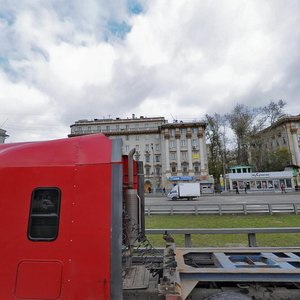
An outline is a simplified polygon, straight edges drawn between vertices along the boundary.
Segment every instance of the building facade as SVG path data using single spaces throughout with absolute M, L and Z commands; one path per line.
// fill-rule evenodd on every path
M 173 184 L 179 181 L 205 181 L 210 180 L 208 173 L 207 153 L 206 149 L 205 134 L 206 123 L 202 122 L 179 122 L 169 123 L 162 117 L 147 118 L 142 116 L 137 117 L 133 114 L 131 118 L 123 119 L 118 118 L 114 119 L 79 120 L 71 125 L 71 133 L 69 137 L 87 134 L 98 133 L 102 133 L 111 138 L 121 138 L 123 142 L 123 154 L 128 154 L 132 148 L 136 148 L 135 159 L 143 162 L 145 178 L 145 190 L 160 190 L 164 188 L 167 190 L 171 188 Z
M 6 131 L 0 128 L 0 143 L 4 143 L 6 138 L 8 137 L 8 134 L 7 136 Z
M 295 175 L 292 169 L 287 168 L 283 171 L 275 172 L 252 172 L 252 166 L 246 165 L 239 165 L 237 166 L 233 166 L 229 168 L 230 172 L 225 175 L 226 191 L 234 192 L 238 193 L 259 192 L 282 192 L 284 187 L 284 191 L 295 191 L 296 187 L 295 180 Z
M 281 118 L 275 123 L 256 134 L 253 141 L 252 146 L 259 150 L 263 154 L 264 152 L 269 150 L 274 151 L 278 149 L 286 149 L 289 154 L 289 165 L 297 168 L 298 170 L 300 167 L 300 115 L 295 116 L 286 116 Z M 299 173 L 295 178 L 296 182 L 295 183 L 296 187 L 300 185 Z

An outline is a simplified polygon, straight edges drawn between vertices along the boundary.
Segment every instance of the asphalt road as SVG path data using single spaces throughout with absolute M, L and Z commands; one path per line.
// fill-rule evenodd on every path
M 237 194 L 225 195 L 213 195 L 207 194 L 189 201 L 185 200 L 180 200 L 172 201 L 166 197 L 161 196 L 157 197 L 146 195 L 145 200 L 146 205 L 156 204 L 173 205 L 179 204 L 192 205 L 196 203 L 210 204 L 217 204 L 228 203 L 232 204 L 255 203 L 259 204 L 260 203 L 280 203 L 284 202 L 289 203 L 300 203 L 300 192 L 291 193 L 284 194 L 278 193 L 254 194 L 243 194 L 235 195 Z

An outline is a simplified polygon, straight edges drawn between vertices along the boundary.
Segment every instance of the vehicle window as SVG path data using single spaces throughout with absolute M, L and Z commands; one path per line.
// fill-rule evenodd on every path
M 58 234 L 59 221 L 60 205 L 61 193 L 58 188 L 36 188 L 32 194 L 30 212 L 28 230 L 28 239 L 35 241 L 52 241 L 56 239 Z

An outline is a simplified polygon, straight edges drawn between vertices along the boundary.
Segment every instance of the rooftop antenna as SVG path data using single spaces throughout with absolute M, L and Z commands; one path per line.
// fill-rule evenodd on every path
M 170 113 L 171 116 L 173 120 L 173 123 L 177 123 L 178 121 L 178 120 L 174 118 L 174 116 Z
M 0 128 L 4 126 L 3 125 L 9 120 L 7 119 L 1 124 Z

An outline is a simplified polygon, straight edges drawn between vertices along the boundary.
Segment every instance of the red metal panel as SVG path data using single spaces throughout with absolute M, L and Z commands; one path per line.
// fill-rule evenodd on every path
M 11 146 L 0 150 L 0 180 L 2 188 L 0 202 L 1 219 L 0 234 L 1 253 L 0 262 L 0 289 L 1 299 L 15 299 L 14 290 L 19 296 L 27 295 L 25 287 L 28 282 L 22 283 L 25 272 L 18 273 L 18 266 L 23 260 L 38 261 L 60 261 L 62 265 L 62 278 L 60 299 L 109 299 L 110 285 L 110 254 L 111 206 L 111 176 L 110 149 L 111 141 L 105 137 L 96 135 L 86 141 L 81 136 L 81 141 L 76 142 L 77 138 L 67 139 L 60 141 L 37 143 L 29 144 L 20 148 Z M 58 187 L 61 191 L 61 200 L 59 230 L 57 239 L 51 242 L 31 241 L 27 238 L 27 231 L 32 191 L 38 187 Z M 56 271 L 45 272 L 42 284 L 46 281 L 51 281 L 49 295 L 55 297 L 57 283 L 53 283 L 53 275 Z M 26 265 L 26 270 L 38 276 L 37 268 Z M 40 295 L 41 289 L 34 290 L 34 286 L 30 286 L 32 292 L 36 295 Z M 38 159 L 29 158 L 30 153 Z M 45 155 L 38 152 L 46 150 Z M 11 162 L 16 156 L 16 163 Z M 25 157 L 21 156 L 24 149 Z M 50 153 L 52 148 L 54 154 Z
M 61 291 L 62 263 L 55 261 L 22 261 L 18 267 L 15 294 L 17 298 L 24 299 L 58 299 L 60 295 Z
M 94 134 L 85 136 L 50 141 L 8 144 L 0 145 L 0 167 L 29 166 L 27 167 L 37 166 L 72 165 L 81 164 L 104 163 L 110 162 L 111 158 L 111 141 L 102 134 Z
M 123 182 L 125 187 L 127 187 L 128 183 L 128 156 L 123 155 L 125 156 L 122 157 L 123 161 Z M 137 169 L 138 171 L 137 163 L 134 159 L 133 162 L 133 171 L 134 177 L 133 179 L 134 189 L 138 190 L 138 182 Z

